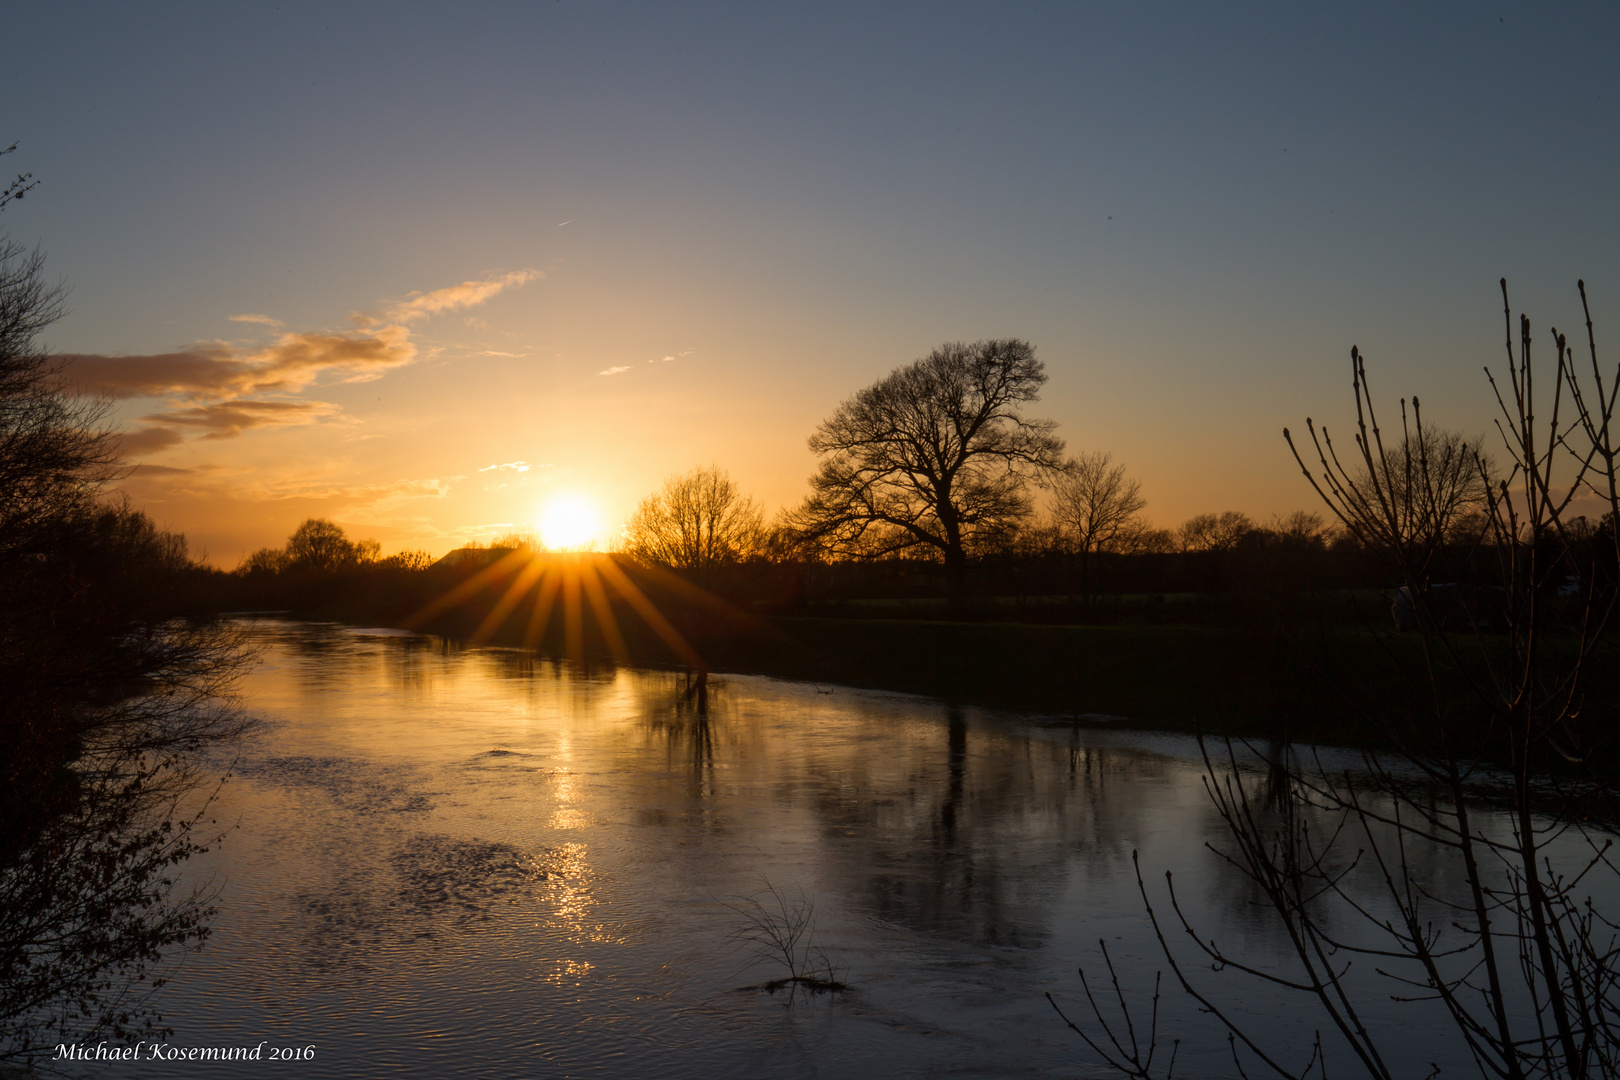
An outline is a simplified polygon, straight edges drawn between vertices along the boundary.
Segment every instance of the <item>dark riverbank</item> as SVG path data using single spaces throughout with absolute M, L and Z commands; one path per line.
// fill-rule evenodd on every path
M 1485 752 L 1492 727 L 1470 685 L 1485 677 L 1486 652 L 1506 646 L 1500 635 L 1459 634 L 1429 640 L 1385 630 L 1365 596 L 1353 608 L 1341 596 L 1228 594 L 1204 604 L 1222 620 L 1192 623 L 1117 621 L 1096 625 L 1009 621 L 991 606 L 980 604 L 980 619 L 848 618 L 841 614 L 761 611 L 750 589 L 708 590 L 675 575 L 611 556 L 530 557 L 492 552 L 482 564 L 324 576 L 279 575 L 261 582 L 238 579 L 235 608 L 279 608 L 302 617 L 421 630 L 457 640 L 529 647 L 544 655 L 575 660 L 754 674 L 927 695 L 950 701 L 1058 718 L 1345 746 L 1418 749 L 1435 736 L 1436 697 L 1451 718 L 1448 734 Z M 1593 699 L 1615 679 L 1592 672 Z
M 952 621 L 743 615 L 732 611 L 725 618 L 693 618 L 691 612 L 671 612 L 671 624 L 710 672 L 766 675 L 803 681 L 918 694 L 953 702 L 1059 718 L 1149 728 L 1291 738 L 1338 744 L 1364 743 L 1367 725 L 1344 688 L 1346 672 L 1379 660 L 1383 647 L 1371 633 L 1342 631 L 1328 643 L 1207 625 L 1084 626 Z M 581 620 L 580 644 L 569 649 L 566 628 L 553 624 L 537 640 L 521 618 L 478 632 L 488 615 L 484 604 L 420 620 L 330 607 L 310 614 L 360 624 L 403 626 L 459 640 L 532 647 L 550 656 L 682 668 L 698 667 L 628 610 L 617 621 L 621 648 L 613 647 L 590 620 Z

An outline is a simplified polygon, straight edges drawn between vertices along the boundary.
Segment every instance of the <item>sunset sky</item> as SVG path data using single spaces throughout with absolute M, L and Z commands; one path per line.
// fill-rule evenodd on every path
M 1491 401 L 1480 367 L 1502 358 L 1500 276 L 1539 330 L 1579 328 L 1578 277 L 1587 280 L 1601 347 L 1620 348 L 1620 15 L 1615 4 L 1235 5 L 923 4 L 538 4 L 25 4 L 8 11 L 0 145 L 21 144 L 3 163 L 42 182 L 0 221 L 71 287 L 70 312 L 45 338 L 86 384 L 111 397 L 136 471 L 124 485 L 135 502 L 225 567 L 315 515 L 395 549 L 444 550 L 535 524 L 555 498 L 594 506 L 604 537 L 668 474 L 715 462 L 771 510 L 799 501 L 815 464 L 804 440 L 845 397 L 944 341 L 1016 336 L 1033 342 L 1051 377 L 1035 414 L 1056 419 L 1072 451 L 1108 449 L 1139 478 L 1157 524 L 1233 508 L 1260 518 L 1313 505 L 1280 435 L 1307 417 L 1346 427 L 1350 344 L 1359 344 L 1384 395 L 1420 394 L 1427 415 L 1447 427 L 1486 431 Z

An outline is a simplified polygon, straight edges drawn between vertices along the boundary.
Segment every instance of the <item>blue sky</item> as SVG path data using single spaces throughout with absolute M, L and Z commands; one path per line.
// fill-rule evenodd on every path
M 316 513 L 394 546 L 448 547 L 536 517 L 548 498 L 584 494 L 611 527 L 669 473 L 716 461 L 772 508 L 797 501 L 814 464 L 804 438 L 848 394 L 944 341 L 1014 335 L 1034 342 L 1051 375 L 1041 406 L 1075 450 L 1108 449 L 1142 479 L 1151 517 L 1168 526 L 1203 510 L 1242 509 L 1260 517 L 1311 505 L 1279 433 L 1308 415 L 1342 425 L 1348 414 L 1348 346 L 1361 345 L 1385 394 L 1418 393 L 1443 425 L 1485 431 L 1490 401 L 1480 368 L 1501 355 L 1500 276 L 1538 327 L 1577 325 L 1576 277 L 1587 280 L 1601 339 L 1619 293 L 1617 8 L 1597 5 L 580 5 L 515 5 L 30 5 L 11 15 L 0 138 L 43 184 L 3 220 L 72 285 L 71 312 L 47 337 L 59 351 L 133 359 L 184 353 L 211 363 L 282 364 L 289 349 L 401 329 L 373 366 L 319 357 L 281 385 L 127 383 L 116 414 L 131 432 L 161 428 L 129 488 L 136 499 L 226 565 Z M 431 312 L 402 307 L 425 294 L 446 298 Z M 443 293 L 470 281 L 502 288 Z

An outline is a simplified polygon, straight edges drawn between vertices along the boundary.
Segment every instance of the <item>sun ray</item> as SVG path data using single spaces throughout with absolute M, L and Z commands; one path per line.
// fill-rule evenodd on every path
M 523 647 L 527 649 L 538 649 L 549 625 L 551 613 L 562 583 L 561 571 L 548 574 L 542 578 L 534 609 L 530 612 L 530 617 L 523 641 Z
M 581 563 L 581 577 L 586 597 L 596 617 L 598 625 L 615 660 L 623 664 L 631 662 L 629 654 L 595 567 L 592 563 Z
M 495 579 L 515 568 L 529 554 L 521 549 L 509 553 L 496 562 L 431 601 L 416 613 L 402 620 L 401 625 L 403 629 L 416 629 L 438 614 L 464 601 L 487 586 Z
M 691 582 L 661 565 L 638 563 L 634 564 L 638 572 L 653 583 L 683 599 L 698 605 L 708 614 L 729 625 L 731 631 L 741 633 L 791 649 L 803 648 L 803 644 L 786 632 L 757 615 Z M 628 585 L 628 579 L 623 570 L 613 565 Z M 654 606 L 649 598 L 643 598 L 650 607 Z
M 610 556 L 599 561 L 600 571 L 617 592 L 626 599 L 652 630 L 673 649 L 684 664 L 696 671 L 707 672 L 707 667 L 702 658 L 655 606 L 614 562 Z
M 516 576 L 500 599 L 493 606 L 471 635 L 471 641 L 478 642 L 487 640 L 500 626 L 515 607 L 546 572 L 546 564 L 532 555 L 529 561 Z
M 677 658 L 694 672 L 707 672 L 707 662 L 609 554 L 537 555 L 523 548 L 509 553 L 438 596 L 401 623 L 408 628 L 418 628 L 436 616 L 486 591 L 502 590 L 469 637 L 473 642 L 489 641 L 529 595 L 535 597 L 522 640 L 524 648 L 543 648 L 554 609 L 562 607 L 563 657 L 577 665 L 585 661 L 587 605 L 614 660 L 628 664 L 632 658 L 609 594 L 620 596 Z M 657 574 L 657 568 L 648 568 L 659 583 L 733 622 L 771 632 L 760 620 L 672 574 Z
M 570 566 L 565 573 L 563 582 L 564 636 L 565 656 L 571 663 L 582 664 L 584 660 L 583 614 L 580 593 L 580 577 L 576 566 Z
M 668 569 L 656 564 L 638 564 L 638 570 L 664 588 L 751 632 L 770 634 L 777 633 L 770 625 L 756 615 L 738 607 L 719 596 L 685 579 Z

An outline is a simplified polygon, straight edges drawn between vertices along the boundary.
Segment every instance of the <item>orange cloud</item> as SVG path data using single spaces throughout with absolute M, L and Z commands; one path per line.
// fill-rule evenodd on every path
M 235 357 L 235 350 L 223 345 L 199 345 L 187 351 L 139 356 L 112 356 L 88 354 L 66 354 L 60 357 L 64 364 L 64 374 L 83 393 L 123 399 L 172 393 L 187 393 L 195 396 L 228 394 L 246 374 L 246 365 Z
M 388 369 L 408 363 L 416 357 L 415 346 L 409 341 L 409 331 L 401 326 L 387 326 L 362 333 L 306 334 L 284 334 L 276 344 L 253 359 L 262 374 L 256 377 L 253 390 L 298 389 L 308 385 L 324 370 L 338 369 L 352 372 L 345 382 L 368 381 L 379 377 Z
M 120 399 L 178 396 L 199 400 L 218 400 L 265 392 L 296 392 L 312 384 L 326 371 L 343 372 L 348 382 L 367 381 L 417 358 L 417 350 L 404 323 L 448 311 L 475 306 L 506 290 L 543 277 L 538 270 L 526 269 L 481 281 L 469 281 L 424 293 L 415 293 L 389 310 L 395 325 L 381 325 L 369 316 L 354 316 L 361 329 L 347 332 L 283 332 L 269 347 L 247 348 L 221 342 L 209 342 L 163 354 L 137 355 L 63 354 L 64 373 L 83 393 Z M 250 313 L 229 316 L 232 321 L 278 328 L 283 324 L 268 315 Z
M 204 344 L 173 353 L 129 356 L 63 354 L 65 376 L 84 393 L 121 399 L 178 395 L 196 399 L 223 398 L 264 391 L 294 391 L 305 388 L 327 370 L 350 372 L 349 381 L 366 381 L 413 360 L 417 353 L 404 326 L 386 326 L 371 330 L 345 333 L 285 333 L 272 345 L 252 352 L 223 344 Z
M 139 418 L 146 426 L 119 436 L 122 453 L 134 456 L 154 455 L 184 442 L 188 435 L 205 440 L 230 439 L 256 429 L 308 425 L 342 415 L 338 405 L 317 401 L 287 400 L 319 382 L 367 382 L 419 358 L 406 322 L 480 304 L 502 291 L 544 276 L 530 268 L 411 296 L 391 309 L 392 325 L 366 315 L 352 315 L 355 330 L 291 332 L 269 314 L 247 313 L 228 316 L 234 322 L 260 325 L 278 332 L 269 345 L 249 346 L 220 341 L 204 342 L 168 353 L 139 355 L 66 354 L 59 357 L 66 380 L 80 393 L 117 399 L 166 398 L 165 410 Z M 431 358 L 441 350 L 435 346 L 426 353 Z M 279 400 L 258 400 L 270 392 Z
M 262 472 L 212 466 L 184 470 L 155 465 L 141 465 L 119 485 L 148 501 L 191 500 L 216 508 L 224 505 L 275 502 L 297 502 L 315 508 L 324 507 L 336 514 L 361 509 L 386 520 L 422 500 L 442 500 L 461 477 L 430 477 L 355 484 L 335 482 L 329 477 L 303 475 L 296 470 L 268 475 Z
M 144 422 L 204 429 L 204 439 L 219 439 L 235 437 L 253 428 L 292 426 L 310 424 L 340 412 L 338 406 L 326 402 L 310 401 L 230 401 L 199 406 L 141 417 Z M 145 431 L 173 430 L 161 427 Z M 138 438 L 146 432 L 137 432 L 133 437 Z
M 402 322 L 406 322 L 457 309 L 475 306 L 484 302 L 508 288 L 515 288 L 544 276 L 537 270 L 525 269 L 482 281 L 469 281 L 425 293 L 416 293 L 389 310 L 389 317 Z
M 121 455 L 126 456 L 149 454 L 159 452 L 183 441 L 182 433 L 172 428 L 164 427 L 148 427 L 132 433 L 119 435 L 119 447 Z

